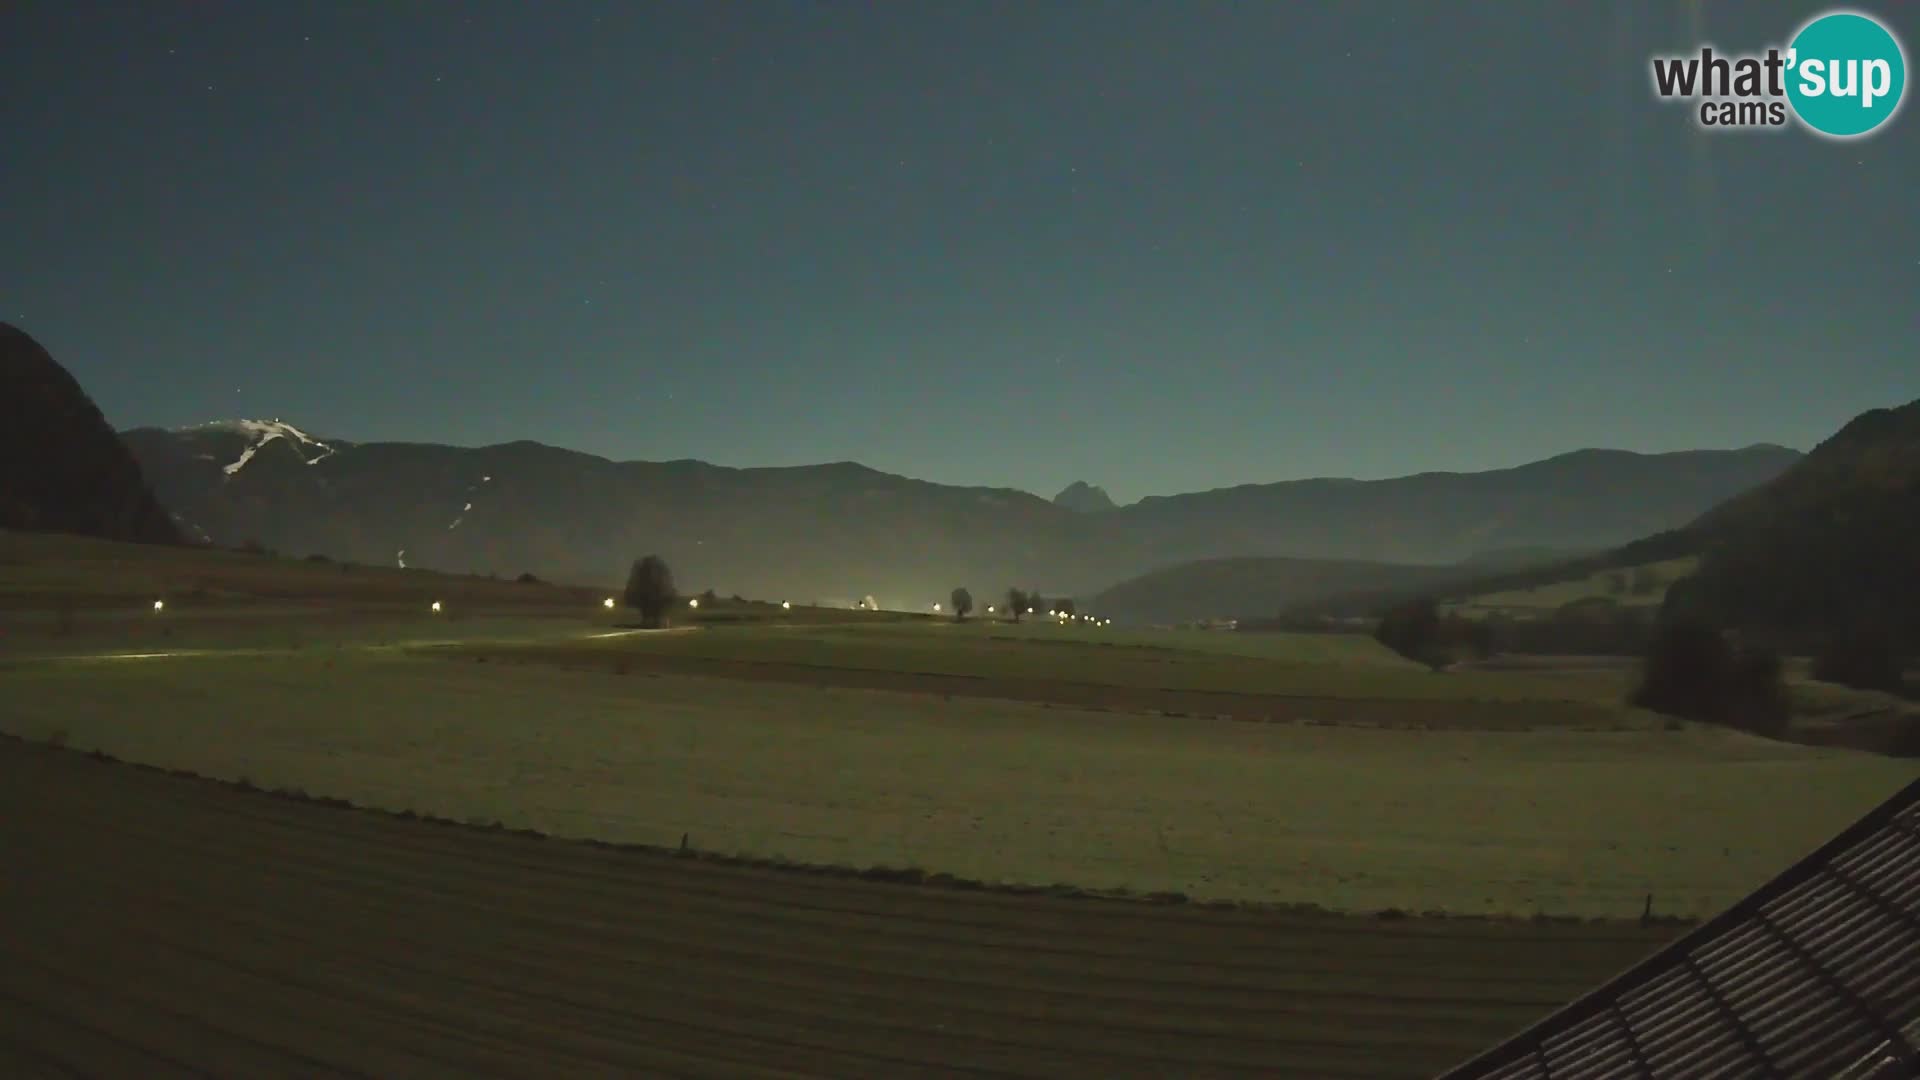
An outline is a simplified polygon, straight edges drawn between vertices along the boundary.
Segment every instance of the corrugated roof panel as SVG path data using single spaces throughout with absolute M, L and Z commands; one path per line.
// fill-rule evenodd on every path
M 1848 1080 L 1879 1080 L 1920 1076 L 1920 843 L 1920 781 L 1915 782 L 1761 889 L 1624 974 L 1516 1037 L 1446 1074 L 1444 1080 L 1637 1078 L 1783 1077 L 1843 1075 Z

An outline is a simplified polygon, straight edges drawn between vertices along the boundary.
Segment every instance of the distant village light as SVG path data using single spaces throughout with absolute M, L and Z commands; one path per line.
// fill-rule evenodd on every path
M 781 605 L 783 610 L 790 610 L 792 606 L 790 601 L 782 601 Z
M 689 608 L 696 609 L 699 607 L 699 599 L 697 598 L 690 598 L 688 602 Z
M 164 601 L 160 600 L 155 600 L 153 604 L 153 610 L 156 612 L 161 612 L 164 608 Z
M 603 607 L 610 610 L 615 607 L 615 600 L 610 597 L 603 600 Z
M 442 603 L 436 600 L 431 603 L 430 610 L 436 613 L 442 611 Z
M 939 602 L 935 602 L 932 606 L 932 610 L 937 613 L 941 611 L 942 606 Z

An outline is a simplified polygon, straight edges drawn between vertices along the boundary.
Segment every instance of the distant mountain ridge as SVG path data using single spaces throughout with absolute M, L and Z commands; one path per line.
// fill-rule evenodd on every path
M 181 536 L 149 489 L 138 464 L 78 382 L 32 337 L 11 324 L 0 323 L 0 528 L 73 533 L 118 540 L 158 543 L 176 543 Z
M 1102 487 L 1090 485 L 1083 481 L 1075 481 L 1056 495 L 1052 501 L 1056 504 L 1070 510 L 1092 513 L 1108 511 L 1116 508 L 1116 504 Z
M 557 580 L 614 583 L 637 554 L 660 552 L 684 586 L 774 598 L 838 600 L 873 595 L 887 606 L 918 607 L 943 598 L 956 584 L 991 593 L 1014 584 L 1080 597 L 1158 567 L 1201 559 L 1258 556 L 1446 564 L 1497 547 L 1597 549 L 1689 521 L 1727 496 L 1772 478 L 1799 456 L 1780 447 L 1640 456 L 1629 452 L 1582 452 L 1513 469 L 1473 474 L 1434 474 L 1381 481 L 1294 481 L 1167 497 L 1098 512 L 1078 510 L 1014 489 L 946 486 L 893 475 L 850 462 L 777 468 L 728 468 L 696 461 L 621 462 L 526 441 L 476 448 L 393 442 L 356 443 L 274 421 L 220 422 L 181 430 L 135 429 L 123 435 L 160 494 L 192 531 L 227 545 L 252 540 L 291 554 L 317 552 L 356 561 L 507 574 L 529 571 Z
M 1773 478 L 1732 495 L 1678 527 L 1656 531 L 1599 553 L 1491 573 L 1468 565 L 1448 580 L 1426 585 L 1385 580 L 1354 589 L 1302 596 L 1281 613 L 1295 617 L 1362 614 L 1379 611 L 1423 591 L 1456 598 L 1540 587 L 1611 571 L 1679 559 L 1698 559 L 1698 570 L 1667 588 L 1663 605 L 1666 615 L 1695 617 L 1795 649 L 1812 650 L 1841 635 L 1865 633 L 1883 636 L 1910 649 L 1920 648 L 1920 551 L 1920 399 L 1895 408 L 1874 409 L 1860 415 Z

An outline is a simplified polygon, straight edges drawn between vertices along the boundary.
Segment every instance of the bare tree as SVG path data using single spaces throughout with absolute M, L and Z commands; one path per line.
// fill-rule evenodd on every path
M 1009 588 L 1006 597 L 1007 607 L 1012 616 L 1014 622 L 1018 623 L 1029 605 L 1030 599 L 1024 591 L 1017 588 Z
M 964 621 L 973 610 L 974 602 L 969 591 L 963 587 L 957 587 L 952 592 L 950 598 L 955 615 L 957 621 Z

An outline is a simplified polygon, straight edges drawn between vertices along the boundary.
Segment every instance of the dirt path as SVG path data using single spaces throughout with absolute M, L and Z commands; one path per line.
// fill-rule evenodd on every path
M 914 887 L 734 866 L 448 826 L 283 799 L 0 739 L 0 1075 L 892 1076 L 1226 1075 L 1419 1076 L 1456 1061 L 1627 965 L 1674 931 L 1656 928 L 1317 917 Z

